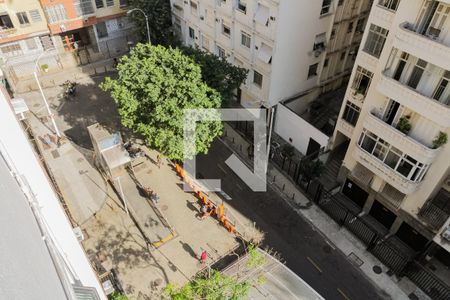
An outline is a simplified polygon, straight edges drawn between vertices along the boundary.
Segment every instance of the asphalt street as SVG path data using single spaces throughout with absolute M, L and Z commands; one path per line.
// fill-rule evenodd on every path
M 371 283 L 359 269 L 349 261 L 343 253 L 332 245 L 311 225 L 288 206 L 278 193 L 268 186 L 267 192 L 254 192 L 225 164 L 225 160 L 232 154 L 231 150 L 223 144 L 221 140 L 216 140 L 207 155 L 201 155 L 197 157 L 197 176 L 209 179 L 221 179 L 222 190 L 233 199 L 225 203 L 232 206 L 250 219 L 256 222 L 256 226 L 265 233 L 265 239 L 263 244 L 280 253 L 287 266 L 307 282 L 326 299 L 343 299 L 347 300 L 366 299 L 389 299 L 387 295 Z

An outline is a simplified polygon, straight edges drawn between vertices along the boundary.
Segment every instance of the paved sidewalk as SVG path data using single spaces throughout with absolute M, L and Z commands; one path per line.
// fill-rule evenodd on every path
M 421 299 L 429 299 L 422 291 L 410 283 L 408 279 L 404 278 L 399 282 L 394 276 L 391 277 L 385 273 L 390 270 L 371 254 L 366 251 L 366 247 L 354 236 L 346 229 L 337 225 L 328 215 L 315 205 L 310 202 L 291 180 L 287 179 L 279 170 L 270 164 L 268 170 L 267 178 L 269 183 L 273 187 L 281 194 L 283 198 L 297 213 L 310 222 L 329 240 L 331 245 L 333 245 L 343 252 L 347 257 L 350 255 L 356 255 L 364 263 L 359 267 L 369 279 L 376 285 L 390 295 L 394 299 L 409 299 L 408 295 L 413 292 Z M 228 124 L 225 124 L 225 134 L 222 140 L 250 166 L 253 162 L 248 158 L 247 151 L 249 143 Z M 375 266 L 381 266 L 383 271 L 381 274 L 377 274 L 371 269 Z
M 36 142 L 41 150 L 41 154 L 54 177 L 62 196 L 67 204 L 72 217 L 76 225 L 81 225 L 91 218 L 103 205 L 112 192 L 99 172 L 87 160 L 85 155 L 74 144 L 65 139 L 59 147 L 52 141 L 54 134 L 49 128 L 50 122 L 45 123 L 35 115 L 30 115 L 28 122 L 35 136 Z M 87 149 L 85 152 L 90 153 Z

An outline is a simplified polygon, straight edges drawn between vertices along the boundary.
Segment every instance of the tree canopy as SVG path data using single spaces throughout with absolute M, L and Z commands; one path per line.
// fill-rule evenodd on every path
M 181 48 L 185 54 L 191 57 L 201 68 L 203 81 L 211 87 L 217 90 L 221 94 L 224 101 L 229 101 L 233 96 L 234 91 L 240 87 L 240 86 L 245 80 L 247 76 L 248 70 L 234 65 L 223 59 L 211 53 L 203 51 L 197 48 L 183 46 Z
M 110 91 L 113 99 L 117 104 L 120 117 L 123 125 L 144 137 L 147 145 L 156 149 L 171 159 L 180 160 L 184 158 L 184 150 L 186 150 L 190 157 L 198 153 L 207 153 L 214 138 L 221 134 L 223 126 L 221 122 L 214 121 L 197 123 L 195 129 L 196 134 L 195 149 L 184 149 L 183 144 L 185 109 L 213 109 L 221 107 L 221 97 L 219 93 L 203 82 L 200 67 L 189 57 L 185 55 L 178 49 L 168 48 L 161 46 L 152 46 L 148 44 L 138 44 L 129 54 L 121 59 L 117 67 L 118 73 L 118 79 L 106 78 L 100 87 L 106 91 Z
M 169 0 L 131 0 L 130 5 L 131 8 L 138 8 L 143 10 L 148 17 L 148 19 L 152 44 L 159 44 L 167 46 L 169 45 L 173 45 L 176 39 L 171 28 L 172 24 L 171 19 L 171 9 Z M 137 24 L 143 40 L 147 41 L 147 33 L 145 17 L 139 12 L 133 12 L 130 17 Z

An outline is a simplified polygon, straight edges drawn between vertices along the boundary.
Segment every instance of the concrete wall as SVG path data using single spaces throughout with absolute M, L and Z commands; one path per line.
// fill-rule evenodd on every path
M 277 111 L 274 128 L 274 131 L 303 154 L 306 154 L 310 138 L 314 139 L 317 142 L 323 147 L 327 147 L 329 139 L 329 137 L 314 127 L 302 118 L 281 104 L 277 104 Z M 289 142 L 291 138 L 293 142 Z

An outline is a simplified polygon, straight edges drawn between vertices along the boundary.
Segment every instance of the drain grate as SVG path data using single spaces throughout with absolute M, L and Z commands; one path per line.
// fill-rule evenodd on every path
M 359 267 L 363 265 L 364 262 L 355 254 L 352 252 L 348 255 L 348 259 L 357 266 Z

